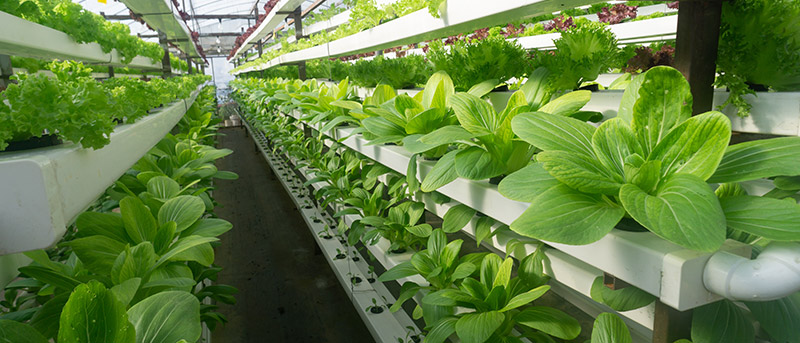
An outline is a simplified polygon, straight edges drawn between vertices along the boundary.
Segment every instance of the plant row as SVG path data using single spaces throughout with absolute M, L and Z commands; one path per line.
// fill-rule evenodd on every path
M 206 88 L 177 125 L 178 135 L 169 134 L 127 172 L 86 212 L 81 214 L 60 243 L 52 249 L 24 253 L 35 262 L 19 269 L 20 277 L 5 287 L 0 305 L 0 341 L 20 343 L 42 343 L 54 339 L 59 342 L 164 342 L 195 342 L 200 338 L 202 322 L 212 329 L 219 322 L 225 322 L 225 318 L 215 311 L 216 306 L 203 303 L 207 299 L 233 304 L 236 288 L 224 285 L 209 285 L 221 268 L 214 265 L 213 245 L 221 234 L 231 229 L 232 224 L 214 216 L 214 202 L 210 192 L 213 178 L 236 178 L 234 173 L 217 170 L 213 161 L 230 154 L 230 150 L 213 148 L 219 119 L 214 116 L 214 88 Z
M 316 33 L 292 43 L 288 43 L 286 38 L 292 36 L 288 34 L 281 38 L 275 38 L 281 45 L 281 49 L 272 50 L 261 56 L 258 60 L 244 64 L 239 69 L 267 62 L 278 56 L 294 51 L 298 51 L 352 35 L 427 7 L 431 16 L 438 18 L 445 1 L 405 0 L 378 6 L 374 0 L 357 0 L 351 5 L 349 22 L 342 25 L 332 32 L 324 31 Z M 574 24 L 572 16 L 579 16 L 589 14 L 596 14 L 600 17 L 600 21 L 607 24 L 615 24 L 636 18 L 637 6 L 657 4 L 653 1 L 632 1 L 630 6 L 621 4 L 613 5 L 604 2 L 595 4 L 586 9 L 575 9 L 564 11 L 558 16 L 549 14 L 518 21 L 504 26 L 498 26 L 476 30 L 470 39 L 485 37 L 489 31 L 494 31 L 508 38 L 531 36 L 560 31 Z M 457 40 L 465 38 L 464 34 L 450 37 L 444 41 L 452 43 Z M 585 22 L 587 18 L 577 18 Z M 541 22 L 553 19 L 550 23 Z
M 74 61 L 48 63 L 48 69 L 56 75 L 52 77 L 42 74 L 18 73 L 11 77 L 18 82 L 10 85 L 0 95 L 0 152 L 11 142 L 19 142 L 46 135 L 54 135 L 61 139 L 81 144 L 85 148 L 99 149 L 109 143 L 110 135 L 117 123 L 131 123 L 147 115 L 150 110 L 167 104 L 177 99 L 187 98 L 200 84 L 208 80 L 209 76 L 199 75 L 144 81 L 133 78 L 113 78 L 100 83 L 91 76 L 92 69 Z
M 346 80 L 332 87 L 309 81 L 238 79 L 235 84 L 241 99 L 253 105 L 254 118 L 271 138 L 288 125 L 275 118 L 277 113 L 302 112 L 301 120 L 310 125 L 321 125 L 322 134 L 343 123 L 357 124 L 356 133 L 373 144 L 401 144 L 412 156 L 405 182 L 410 192 L 432 192 L 460 177 L 473 180 L 501 179 L 497 190 L 507 198 L 533 204 L 510 227 L 514 232 L 532 238 L 568 244 L 587 244 L 599 240 L 614 228 L 650 232 L 679 245 L 701 251 L 717 251 L 726 238 L 754 244 L 756 252 L 771 241 L 797 241 L 800 236 L 795 224 L 800 217 L 796 180 L 800 170 L 797 137 L 766 139 L 728 146 L 731 133 L 729 119 L 717 111 L 692 117 L 689 85 L 679 72 L 669 67 L 656 67 L 629 81 L 617 117 L 603 122 L 599 127 L 585 122 L 602 118 L 601 114 L 580 110 L 592 96 L 589 91 L 555 92 L 546 69 L 537 69 L 499 112 L 483 98 L 497 85 L 495 80 L 471 86 L 468 92 L 457 92 L 447 73 L 439 72 L 429 79 L 424 90 L 412 98 L 383 84 L 362 101 L 354 97 Z M 371 210 L 347 209 L 367 219 L 363 227 L 349 228 L 354 237 L 376 238 L 379 234 L 364 232 L 366 227 L 381 227 L 382 221 L 371 219 L 377 193 L 357 191 L 355 199 L 344 195 L 331 200 Z M 408 227 L 405 238 L 394 238 L 393 248 L 420 246 L 431 229 L 399 216 L 389 227 Z M 345 180 L 361 162 L 337 158 L 334 166 L 346 166 L 336 172 L 321 170 L 335 189 L 323 192 L 328 197 L 355 183 Z M 740 182 L 772 177 L 776 188 L 762 196 L 747 195 Z M 723 301 L 703 307 L 708 311 L 731 311 L 730 320 L 739 320 L 746 316 L 733 302 Z M 437 160 L 432 170 L 416 181 L 416 158 Z M 754 308 L 780 308 L 796 300 L 791 297 L 772 302 L 747 303 Z M 491 221 L 486 220 L 477 237 L 490 237 Z M 771 326 L 767 334 L 776 338 L 786 333 Z M 710 337 L 725 337 L 737 334 L 723 330 Z M 403 193 L 402 187 L 392 184 L 388 190 Z M 285 147 L 289 141 L 278 140 L 276 146 Z M 753 332 L 742 336 L 752 342 Z M 322 149 L 309 149 L 318 154 Z M 757 320 L 764 320 L 762 311 Z
M 486 79 L 497 79 L 503 83 L 529 76 L 524 72 L 543 65 L 559 76 L 558 84 L 559 89 L 573 89 L 595 79 L 601 73 L 617 69 L 629 72 L 642 72 L 655 65 L 669 65 L 673 64 L 674 48 L 661 43 L 650 47 L 632 46 L 620 49 L 614 36 L 604 24 L 620 22 L 607 20 L 601 24 L 585 19 L 560 16 L 541 29 L 517 28 L 514 24 L 479 30 L 470 35 L 461 35 L 429 42 L 423 49 L 427 52 L 426 58 L 433 66 L 433 71 L 444 70 L 450 74 L 459 90 Z M 749 116 L 751 105 L 742 97 L 746 94 L 755 94 L 755 90 L 796 91 L 800 89 L 800 45 L 794 37 L 799 33 L 792 20 L 800 15 L 800 5 L 793 1 L 738 0 L 724 3 L 720 34 L 716 86 L 727 87 L 731 94 L 721 108 L 730 104 L 736 106 L 740 116 Z M 501 40 L 505 38 L 544 33 L 561 32 L 554 51 L 537 51 L 529 55 L 513 40 L 504 44 Z M 393 65 L 419 65 L 416 59 L 405 62 L 379 63 L 377 71 L 386 72 L 386 77 L 375 74 L 363 83 L 372 84 L 375 78 L 396 88 L 404 87 L 419 81 L 418 74 L 425 69 L 416 68 L 405 78 L 397 79 L 396 73 L 379 67 Z M 267 62 L 279 55 L 309 47 L 299 41 L 293 45 L 284 44 L 280 49 L 270 51 L 259 60 L 240 66 L 245 68 Z M 329 65 L 326 77 L 337 79 L 345 67 Z M 478 42 L 485 39 L 490 42 Z
M 10 56 L 13 68 L 18 69 L 25 69 L 26 72 L 31 73 L 35 73 L 42 70 L 49 70 L 49 66 L 52 61 L 24 57 Z M 119 74 L 154 75 L 163 75 L 162 71 L 144 71 L 139 69 L 126 67 L 124 68 L 114 68 L 115 72 Z M 170 53 L 170 63 L 172 70 L 182 72 L 187 72 L 189 68 L 187 62 L 176 57 Z
M 305 137 L 289 117 L 267 114 L 244 101 L 240 103 L 259 115 L 249 116 L 251 121 L 264 132 L 275 149 L 301 161 L 296 167 L 304 167 L 316 177 L 306 181 L 306 185 L 321 182 L 325 184 L 313 194 L 323 209 L 338 204 L 347 204 L 346 208 L 333 215 L 340 218 L 338 232 L 320 231 L 321 238 L 330 239 L 335 235 L 346 237 L 349 244 L 375 244 L 380 237 L 389 240 L 391 253 L 416 252 L 412 259 L 382 274 L 378 281 L 387 282 L 415 275 L 421 275 L 428 284 L 404 283 L 395 303 L 389 309 L 394 312 L 401 309 L 403 304 L 417 295 L 421 295 L 412 316 L 426 323 L 425 343 L 443 342 L 454 333 L 463 342 L 518 342 L 524 338 L 536 341 L 572 340 L 580 336 L 581 328 L 576 319 L 555 308 L 539 305 L 535 301 L 550 289 L 546 284 L 549 279 L 543 272 L 544 254 L 540 252 L 524 259 L 518 268 L 514 268 L 512 259 L 489 253 L 461 253 L 462 239 L 451 240 L 446 236 L 461 229 L 473 215 L 445 216 L 443 228 L 434 228 L 423 220 L 424 203 L 411 200 L 412 192 L 405 178 L 351 150 L 343 150 L 335 141 L 329 150 L 318 137 Z M 626 328 L 619 317 L 607 313 L 598 318 L 592 338 L 594 342 L 602 342 L 603 337 L 617 341 L 631 340 Z M 345 224 L 344 215 L 358 214 L 359 218 L 349 226 Z
M 115 48 L 120 55 L 122 62 L 128 64 L 135 56 L 144 56 L 150 58 L 153 63 L 159 62 L 164 54 L 164 50 L 159 44 L 146 42 L 131 34 L 128 26 L 121 23 L 107 21 L 101 16 L 85 10 L 80 4 L 67 0 L 7 0 L 0 3 L 0 11 L 46 26 L 65 33 L 79 43 L 97 42 L 104 52 L 109 53 Z

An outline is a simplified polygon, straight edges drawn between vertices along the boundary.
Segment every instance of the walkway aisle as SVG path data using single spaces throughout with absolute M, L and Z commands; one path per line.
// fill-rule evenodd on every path
M 229 324 L 218 327 L 213 336 L 212 343 L 261 343 L 265 342 L 310 343 L 348 343 L 373 342 L 372 338 L 323 256 L 314 254 L 315 241 L 284 190 L 242 127 L 221 129 L 220 147 L 232 149 L 234 153 L 218 162 L 218 169 L 237 172 L 241 178 L 232 181 L 216 180 L 215 198 L 224 207 L 218 207 L 216 213 L 233 224 L 233 229 L 220 237 L 222 243 L 216 250 L 216 263 L 224 268 L 217 282 L 240 288 L 235 306 L 222 305 L 219 311 L 228 317 Z

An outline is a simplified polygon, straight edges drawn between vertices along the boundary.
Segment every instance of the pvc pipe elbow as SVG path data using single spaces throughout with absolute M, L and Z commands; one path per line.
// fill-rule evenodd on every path
M 708 261 L 704 270 L 703 280 L 706 288 L 711 292 L 722 296 L 730 300 L 741 301 L 766 301 L 779 299 L 800 291 L 800 244 L 789 242 L 773 242 L 768 245 L 756 259 L 751 260 L 723 251 L 716 252 Z

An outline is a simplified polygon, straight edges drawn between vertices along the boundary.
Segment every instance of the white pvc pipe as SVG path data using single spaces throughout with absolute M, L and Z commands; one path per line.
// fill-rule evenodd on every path
M 705 286 L 710 292 L 718 294 L 730 300 L 747 301 L 766 301 L 778 299 L 800 291 L 800 244 L 788 242 L 773 242 L 768 245 L 755 260 L 748 259 L 722 251 L 713 254 L 705 268 L 703 278 Z

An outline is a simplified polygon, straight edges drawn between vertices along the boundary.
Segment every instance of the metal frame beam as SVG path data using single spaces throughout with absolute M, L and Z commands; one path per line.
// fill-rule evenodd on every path
M 252 20 L 258 18 L 250 14 L 201 14 L 197 15 L 190 15 L 190 19 L 196 19 L 200 20 L 207 19 L 211 20 L 214 19 L 242 19 L 240 20 L 248 19 Z M 133 20 L 130 15 L 108 15 L 102 14 L 106 20 Z

